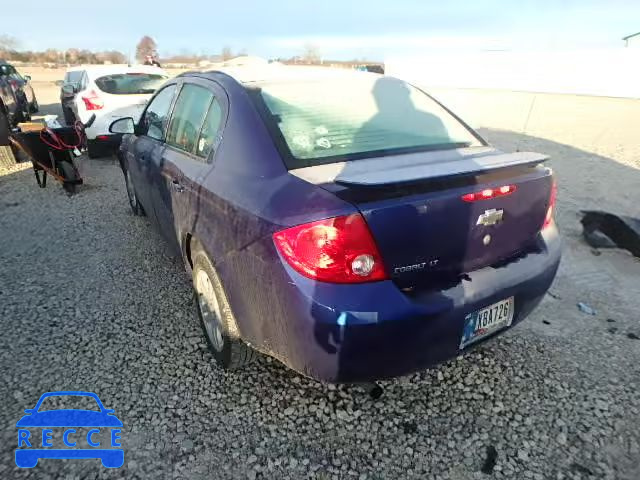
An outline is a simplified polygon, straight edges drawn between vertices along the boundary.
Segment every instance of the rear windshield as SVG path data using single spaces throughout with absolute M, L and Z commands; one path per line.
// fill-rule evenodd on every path
M 463 124 L 426 94 L 404 82 L 394 78 L 363 75 L 359 79 L 286 82 L 263 84 L 252 93 L 283 152 L 288 168 L 292 168 L 408 152 L 483 145 Z
M 100 77 L 95 80 L 97 87 L 102 91 L 109 94 L 149 94 L 154 93 L 157 88 L 164 83 L 167 77 L 162 75 L 141 73 L 127 73 L 123 74 L 113 74 Z
M 84 72 L 82 71 L 73 71 L 71 72 L 67 72 L 65 76 L 65 82 L 68 83 L 79 83 L 82 76 Z

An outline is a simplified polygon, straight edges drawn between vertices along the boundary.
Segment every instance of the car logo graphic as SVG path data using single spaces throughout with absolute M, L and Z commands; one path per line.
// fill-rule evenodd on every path
M 99 458 L 105 468 L 120 468 L 124 462 L 124 451 L 121 446 L 121 432 L 122 422 L 113 414 L 114 410 L 105 408 L 97 395 L 91 392 L 77 391 L 59 391 L 43 393 L 33 409 L 25 409 L 26 414 L 15 424 L 18 429 L 18 446 L 15 451 L 15 464 L 21 468 L 34 468 L 40 459 L 48 458 L 59 459 L 88 459 Z M 100 411 L 83 409 L 62 409 L 46 410 L 42 408 L 42 402 L 51 397 L 87 397 L 94 400 Z M 64 432 L 60 434 L 54 433 L 53 427 Z M 82 448 L 79 444 L 85 442 L 89 448 Z M 66 448 L 53 448 L 55 443 Z
M 496 224 L 503 220 L 503 209 L 491 209 L 486 211 L 478 217 L 476 224 L 477 225 L 491 226 Z

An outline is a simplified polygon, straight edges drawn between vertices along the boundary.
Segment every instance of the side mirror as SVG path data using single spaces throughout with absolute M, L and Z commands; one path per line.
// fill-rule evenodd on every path
M 27 81 L 31 81 L 31 76 L 29 75 L 24 75 L 23 79 L 24 78 Z
M 64 81 L 62 80 L 56 80 L 54 83 L 56 86 L 61 87 L 64 85 Z
M 135 131 L 135 126 L 133 118 L 129 117 L 125 117 L 114 121 L 110 124 L 109 128 L 109 132 L 119 134 L 133 134 Z

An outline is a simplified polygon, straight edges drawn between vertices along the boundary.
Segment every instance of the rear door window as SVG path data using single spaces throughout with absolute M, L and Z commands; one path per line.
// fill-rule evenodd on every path
M 218 100 L 214 98 L 210 106 L 201 131 L 196 150 L 196 155 L 206 159 L 214 148 L 216 144 L 219 130 L 222 123 L 223 113 L 222 107 Z
M 206 114 L 213 99 L 213 93 L 205 88 L 194 84 L 185 84 L 181 90 L 176 102 L 167 134 L 166 143 L 189 153 L 193 153 L 197 144 Z
M 86 89 L 88 85 L 88 77 L 86 73 L 86 72 L 83 71 L 81 75 L 79 83 L 78 90 L 81 91 Z
M 145 111 L 141 121 L 141 133 L 157 140 L 164 140 L 164 132 L 169 119 L 169 113 L 176 89 L 176 84 L 164 87 L 152 100 Z
M 83 73 L 83 71 L 73 71 L 71 72 L 67 72 L 65 76 L 65 83 L 69 83 L 78 85 L 82 77 Z
M 98 77 L 95 81 L 96 85 L 102 92 L 115 95 L 144 94 L 149 94 L 154 93 L 157 88 L 160 87 L 167 77 L 159 74 L 133 73 L 121 73 L 119 74 L 114 74 Z

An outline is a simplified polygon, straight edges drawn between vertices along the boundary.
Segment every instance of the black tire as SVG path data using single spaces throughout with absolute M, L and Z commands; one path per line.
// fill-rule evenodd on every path
M 213 265 L 200 245 L 196 243 L 192 250 L 193 268 L 193 281 L 197 312 L 210 350 L 219 366 L 226 370 L 240 369 L 255 360 L 257 353 L 240 339 L 235 320 L 222 285 Z M 206 275 L 210 282 L 212 291 L 204 292 L 207 288 L 203 288 L 199 275 Z M 215 294 L 215 300 L 218 308 L 211 308 L 205 305 L 211 305 L 205 298 L 212 293 Z M 212 311 L 218 309 L 218 314 Z M 216 327 L 220 327 L 216 332 Z
M 64 107 L 62 107 L 63 115 L 66 125 L 71 126 L 75 123 L 75 116 L 72 110 L 68 108 Z
M 88 143 L 87 146 L 87 153 L 88 157 L 92 159 L 96 159 L 102 157 L 102 151 L 92 143 Z
M 10 126 L 10 122 L 3 105 L 0 102 L 0 146 L 9 146 L 10 144 L 9 140 Z
M 29 112 L 29 105 L 27 100 L 26 95 L 22 94 L 20 98 L 16 97 L 17 107 L 15 115 L 15 122 L 16 124 L 25 122 L 29 122 L 31 120 L 31 116 Z
M 138 200 L 137 195 L 135 191 L 135 187 L 127 170 L 123 168 L 123 172 L 125 180 L 125 185 L 127 193 L 129 204 L 134 215 L 139 216 L 146 216 L 144 209 Z
M 58 173 L 68 181 L 76 181 L 80 178 L 77 170 L 71 162 L 63 161 L 57 163 Z M 63 183 L 63 188 L 67 193 L 70 196 L 77 192 L 77 184 L 73 183 L 67 183 Z
M 39 110 L 39 105 L 34 95 L 33 101 L 30 105 L 30 112 L 33 113 L 37 113 Z
M 91 140 L 87 142 L 87 153 L 88 157 L 92 159 L 107 158 L 111 158 L 114 154 L 114 148 L 109 144 L 105 144 Z

